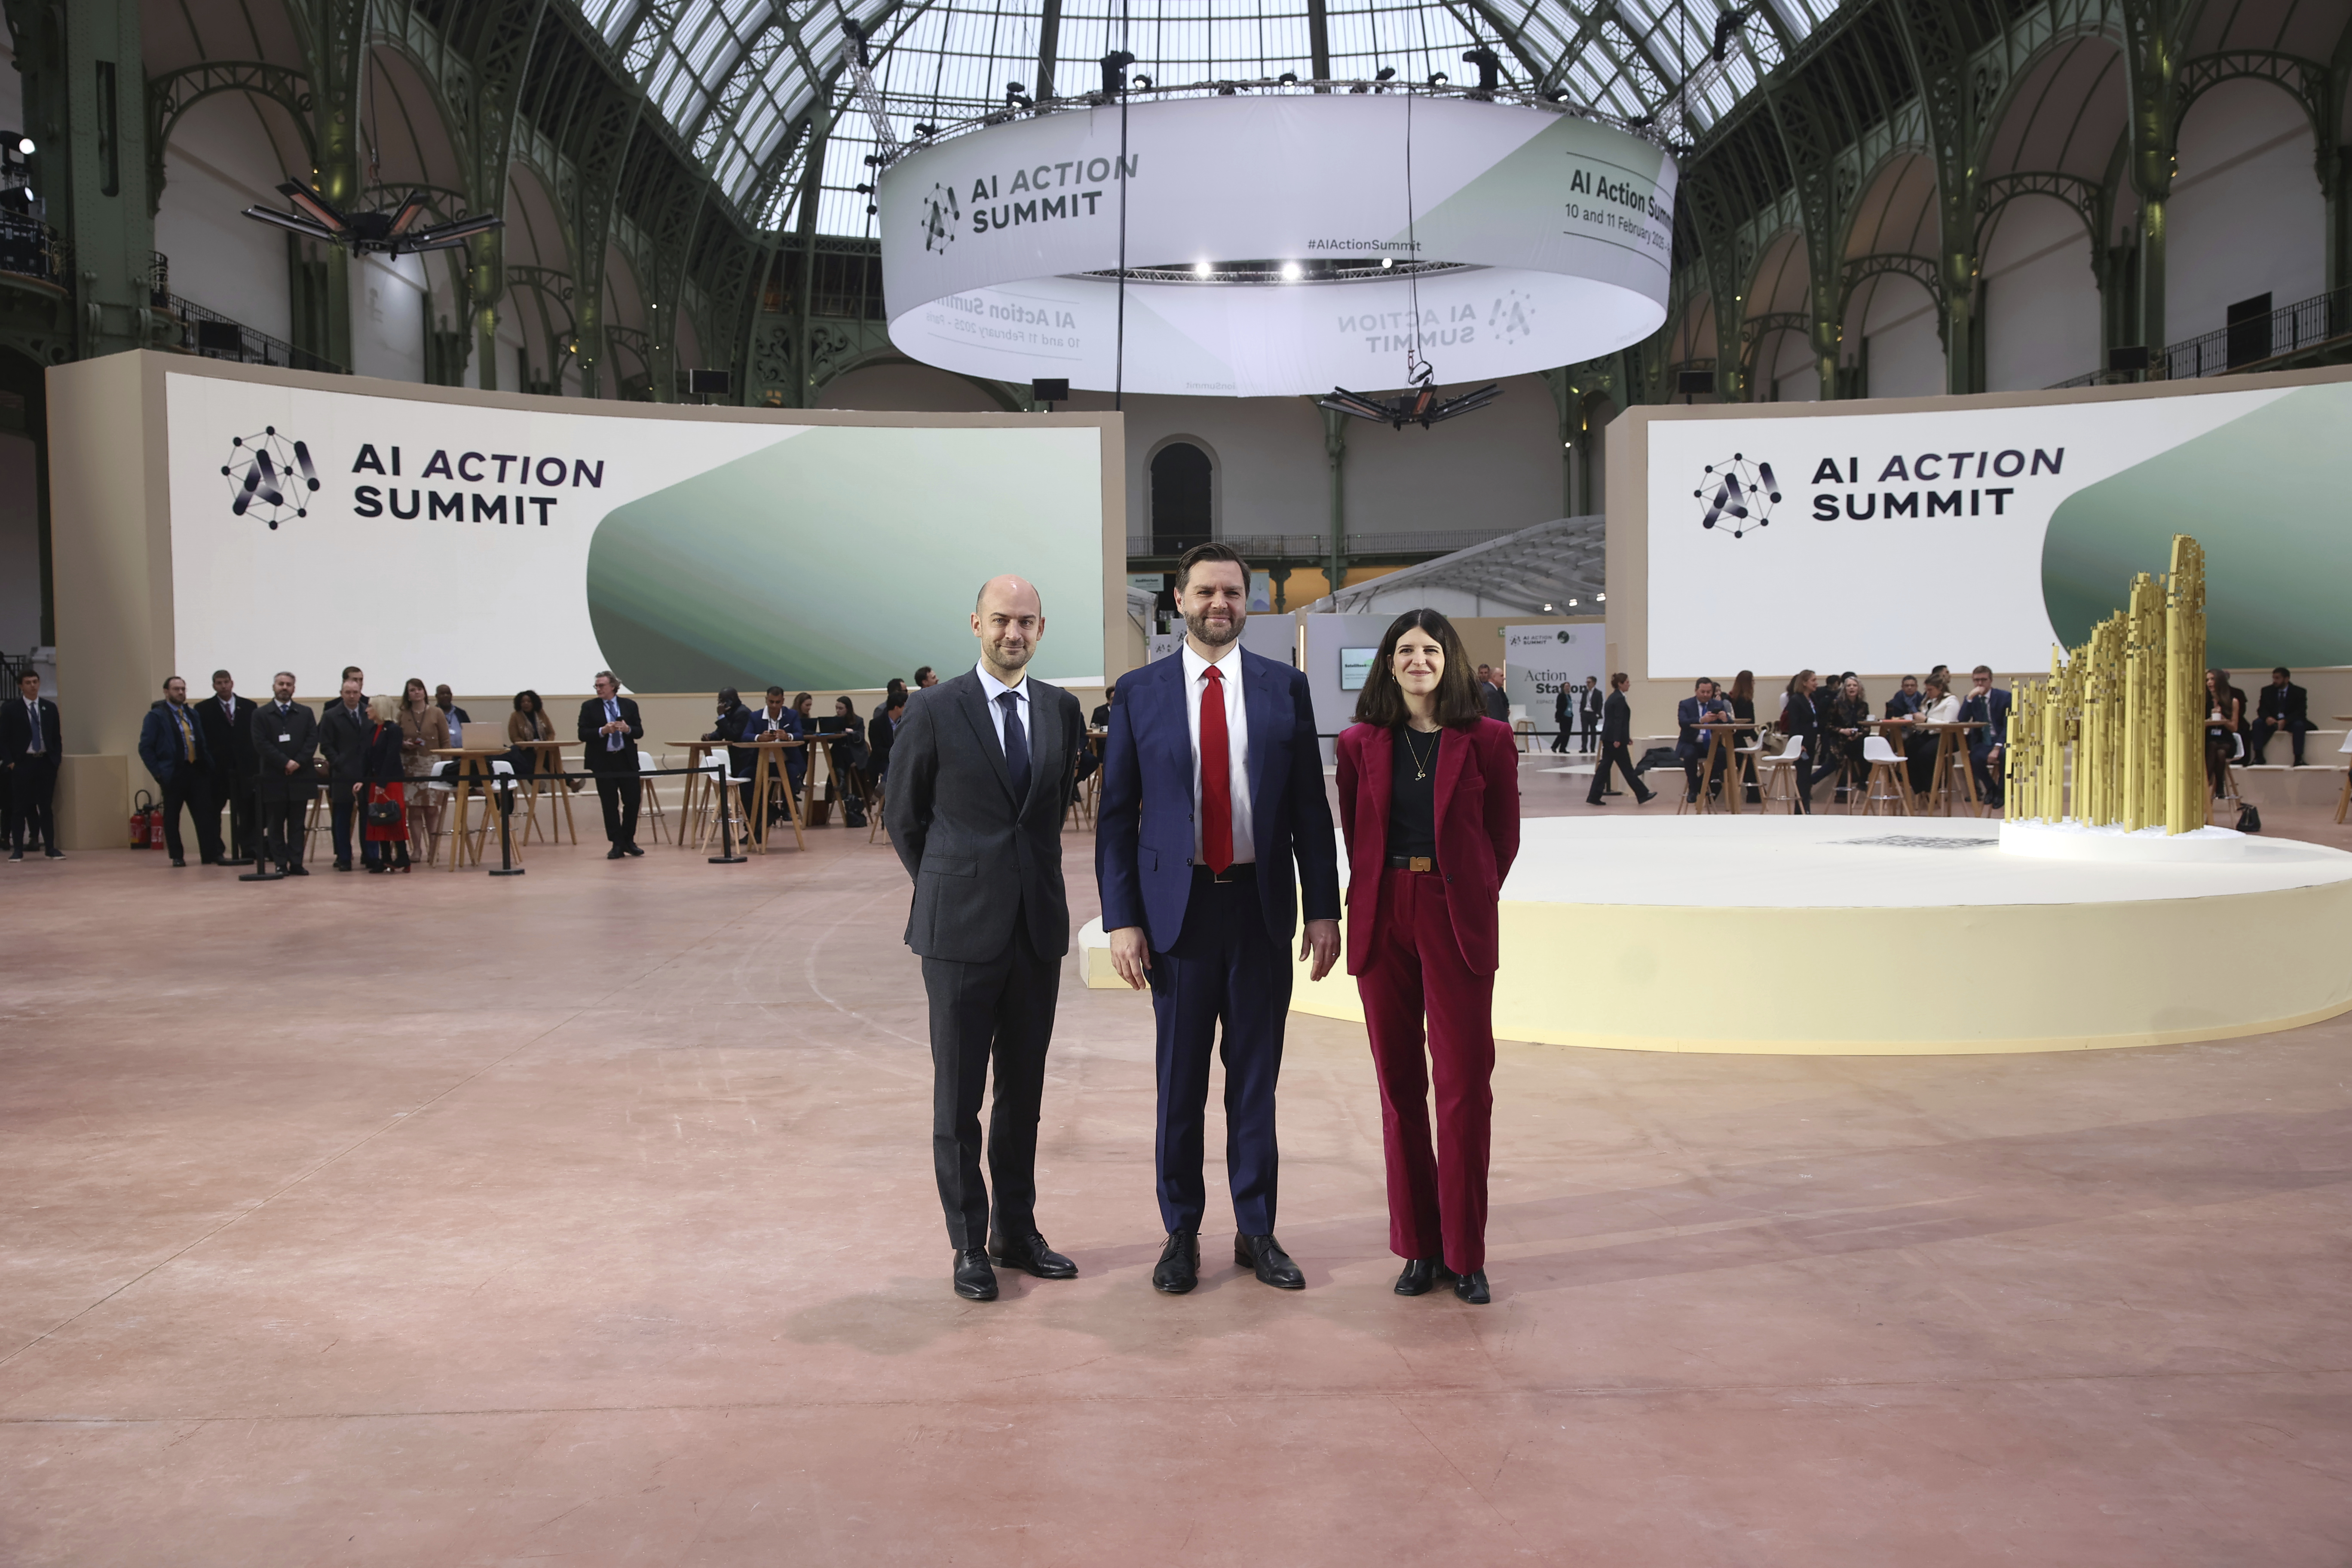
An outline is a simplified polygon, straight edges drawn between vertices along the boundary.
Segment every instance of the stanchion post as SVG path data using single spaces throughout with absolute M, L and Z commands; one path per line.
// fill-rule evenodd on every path
M 746 862 L 747 858 L 735 852 L 731 837 L 731 794 L 736 786 L 729 773 L 730 763 L 720 769 L 718 779 L 717 809 L 721 822 L 722 855 L 707 858 L 709 864 L 739 864 Z
M 498 793 L 501 850 L 501 863 L 499 868 L 487 874 L 495 877 L 517 876 L 525 874 L 525 868 L 514 866 L 511 859 L 511 816 L 512 797 L 515 777 L 511 771 L 501 774 L 494 770 L 500 764 L 495 764 L 490 783 Z

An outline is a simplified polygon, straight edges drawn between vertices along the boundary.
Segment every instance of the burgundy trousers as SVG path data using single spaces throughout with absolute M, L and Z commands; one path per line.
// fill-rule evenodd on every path
M 1495 1051 L 1492 1029 L 1493 975 L 1474 974 L 1463 959 L 1450 921 L 1447 884 L 1441 873 L 1385 869 L 1380 910 L 1368 963 L 1357 978 L 1381 1092 L 1392 1251 L 1403 1258 L 1439 1258 L 1457 1275 L 1484 1268 Z M 1428 1104 L 1434 1079 L 1437 1141 L 1433 1153 Z

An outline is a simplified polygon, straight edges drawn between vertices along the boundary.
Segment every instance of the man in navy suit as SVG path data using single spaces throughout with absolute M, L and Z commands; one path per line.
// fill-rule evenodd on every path
M 1980 799 L 1990 807 L 2000 809 L 2004 799 L 2004 754 L 2011 693 L 1993 686 L 1990 668 L 1980 664 L 1972 671 L 1970 694 L 1962 701 L 1958 717 L 1963 721 L 1975 721 L 1986 722 L 1987 728 L 1969 733 L 1969 747 L 1971 767 Z
M 1694 696 L 1679 701 L 1677 718 L 1679 731 L 1675 750 L 1686 773 L 1686 800 L 1696 801 L 1700 786 L 1700 771 L 1711 749 L 1711 729 L 1703 726 L 1706 720 L 1717 717 L 1728 719 L 1732 716 L 1728 704 L 1717 698 L 1715 684 L 1710 679 L 1701 678 L 1696 683 Z M 1717 756 L 1708 785 L 1710 793 L 1718 793 L 1725 762 Z
M 1121 678 L 1105 750 L 1096 866 L 1113 965 L 1133 988 L 1151 988 L 1156 1023 L 1158 1194 L 1167 1237 L 1152 1281 L 1160 1291 L 1183 1294 L 1198 1282 L 1200 1229 L 1205 1208 L 1203 1143 L 1209 1068 L 1223 1018 L 1228 1173 L 1237 1224 L 1234 1261 L 1275 1287 L 1301 1289 L 1305 1279 L 1274 1237 L 1278 1166 L 1275 1100 L 1293 972 L 1286 949 L 1304 900 L 1305 928 L 1299 953 L 1320 981 L 1339 954 L 1340 899 L 1336 845 L 1308 684 L 1303 673 L 1241 648 L 1250 574 L 1232 547 L 1213 542 L 1190 549 L 1179 561 L 1174 591 L 1189 633 L 1179 652 Z

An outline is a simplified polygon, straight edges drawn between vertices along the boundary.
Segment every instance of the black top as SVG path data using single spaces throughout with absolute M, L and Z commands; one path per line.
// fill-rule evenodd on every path
M 1433 795 L 1442 731 L 1422 734 L 1402 724 L 1392 731 L 1391 790 L 1386 847 L 1387 855 L 1434 858 L 1436 854 Z

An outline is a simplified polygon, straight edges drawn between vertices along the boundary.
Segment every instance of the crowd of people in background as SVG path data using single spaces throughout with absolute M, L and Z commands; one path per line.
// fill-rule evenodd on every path
M 170 864 L 186 865 L 182 815 L 193 819 L 201 865 L 276 867 L 281 874 L 304 875 L 301 813 L 324 783 L 335 868 L 399 873 L 429 858 L 447 809 L 447 793 L 425 788 L 449 749 L 495 743 L 455 700 L 451 687 L 409 679 L 388 715 L 365 697 L 363 670 L 345 668 L 337 699 L 320 714 L 293 700 L 293 675 L 280 671 L 266 701 L 240 695 L 229 670 L 213 672 L 211 697 L 193 701 L 184 679 L 173 676 L 143 719 L 137 752 L 154 784 Z M 1938 664 L 1924 679 L 1906 675 L 1877 710 L 1857 673 L 1798 672 L 1779 696 L 1776 714 L 1759 723 L 1753 672 L 1743 669 L 1727 684 L 1702 678 L 1678 704 L 1675 761 L 1684 768 L 1685 800 L 1726 788 L 1722 759 L 1707 768 L 1712 731 L 1726 727 L 1743 741 L 1767 730 L 1800 744 L 1793 768 L 1797 810 L 1810 811 L 1824 781 L 1840 805 L 1867 784 L 1864 742 L 1874 729 L 1897 745 L 1914 794 L 1931 789 L 1941 725 L 1973 724 L 1961 742 L 1978 798 L 1997 810 L 2003 803 L 2002 753 L 2011 694 L 1980 664 L 1959 684 Z M 772 686 L 752 704 L 733 687 L 717 692 L 715 722 L 702 740 L 727 742 L 730 777 L 750 781 L 758 742 L 773 732 L 824 748 L 845 825 L 862 827 L 886 784 L 894 739 L 906 716 L 910 683 L 893 678 L 870 716 L 844 695 L 822 716 L 811 693 Z M 63 744 L 57 702 L 40 696 L 38 674 L 25 672 L 16 696 L 0 703 L 0 775 L 5 775 L 7 858 L 63 858 L 54 824 L 54 795 Z M 2231 766 L 2266 763 L 2268 744 L 2284 733 L 2294 766 L 2305 766 L 2308 693 L 2280 666 L 2252 701 L 2222 668 L 2207 671 L 2206 764 L 2212 795 L 2223 796 Z M 1564 683 L 1554 697 L 1552 751 L 1596 753 L 1591 805 L 1619 795 L 1612 773 L 1644 804 L 1655 795 L 1640 778 L 1652 759 L 1633 757 L 1628 676 Z M 641 720 L 605 671 L 574 729 L 604 809 L 611 858 L 636 855 Z M 504 759 L 520 778 L 535 779 L 563 739 L 537 691 L 517 691 L 503 726 Z M 1505 667 L 1479 664 L 1474 692 L 1487 716 L 1509 722 Z M 787 751 L 782 763 L 793 795 L 805 787 L 806 747 Z M 1090 728 L 1108 730 L 1115 686 L 1091 714 Z M 1736 785 L 1759 799 L 1753 767 L 1742 766 Z M 913 691 L 939 683 L 928 665 L 914 672 Z M 739 783 L 746 822 L 755 807 L 751 783 Z M 780 790 L 767 803 L 771 822 L 789 809 Z M 1091 750 L 1079 763 L 1081 780 L 1097 766 Z

